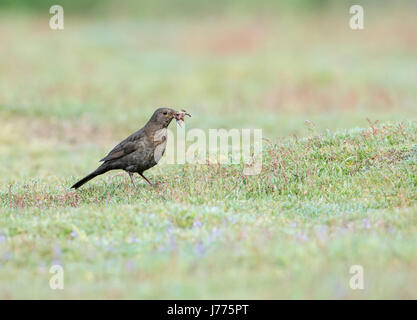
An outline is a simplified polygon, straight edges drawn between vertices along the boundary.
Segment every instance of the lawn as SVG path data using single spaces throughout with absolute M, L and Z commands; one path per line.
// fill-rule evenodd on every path
M 305 14 L 225 15 L 194 18 L 187 16 L 133 18 L 116 16 L 109 18 L 66 15 L 64 31 L 51 31 L 48 25 L 49 14 L 0 13 L 0 239 L 0 299 L 23 298 L 136 298 L 218 299 L 343 298 L 417 298 L 417 49 L 416 12 L 402 7 L 368 14 L 364 31 L 352 31 L 348 26 L 349 11 Z M 155 109 L 161 106 L 183 107 L 194 116 L 188 119 L 186 129 L 261 128 L 264 135 L 262 173 L 250 177 L 242 174 L 243 164 L 229 165 L 160 164 L 145 173 L 157 186 L 151 187 L 137 177 L 135 190 L 125 172 L 114 172 L 98 177 L 75 192 L 68 187 L 94 168 L 114 145 L 144 124 Z M 49 267 L 58 264 L 64 268 L 65 290 L 51 290 Z M 352 265 L 363 266 L 365 286 L 363 290 L 352 290 L 349 285 Z

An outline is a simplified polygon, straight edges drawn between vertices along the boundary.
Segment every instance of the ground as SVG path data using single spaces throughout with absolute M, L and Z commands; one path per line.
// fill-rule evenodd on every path
M 417 36 L 414 12 L 391 12 L 368 18 L 365 30 L 356 33 L 348 28 L 346 17 L 305 15 L 302 19 L 284 15 L 275 20 L 267 16 L 189 19 L 106 19 L 66 18 L 65 31 L 51 31 L 44 16 L 3 14 L 0 19 L 1 65 L 0 101 L 0 298 L 228 298 L 232 299 L 287 298 L 417 298 L 417 90 Z M 97 178 L 77 191 L 69 190 L 73 183 L 97 166 L 98 161 L 119 141 L 142 126 L 157 106 L 182 106 L 194 116 L 187 120 L 187 128 L 262 128 L 265 137 L 261 175 L 243 176 L 242 165 L 158 165 L 146 173 L 157 185 L 153 188 L 137 177 L 138 188 L 133 188 L 127 175 L 117 171 Z M 63 265 L 65 290 L 52 290 L 49 285 L 51 265 Z M 363 266 L 365 290 L 352 290 L 349 285 L 351 265 Z

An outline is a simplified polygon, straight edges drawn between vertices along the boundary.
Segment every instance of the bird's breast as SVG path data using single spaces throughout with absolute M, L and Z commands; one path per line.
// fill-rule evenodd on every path
M 167 133 L 167 128 L 163 128 L 156 131 L 153 138 L 154 142 L 155 143 L 162 142 L 166 141 Z
M 158 130 L 154 135 L 154 143 L 157 144 L 154 151 L 154 159 L 157 164 L 159 161 L 162 157 L 164 153 L 166 147 L 167 141 L 167 128 L 165 128 Z

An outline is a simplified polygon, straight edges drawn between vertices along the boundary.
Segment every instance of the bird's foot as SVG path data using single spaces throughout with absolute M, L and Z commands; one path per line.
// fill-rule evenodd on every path
M 142 173 L 138 173 L 150 186 L 154 187 L 154 184 L 149 181 Z
M 133 177 L 133 173 L 129 172 L 129 176 L 134 187 L 135 189 L 136 187 Z

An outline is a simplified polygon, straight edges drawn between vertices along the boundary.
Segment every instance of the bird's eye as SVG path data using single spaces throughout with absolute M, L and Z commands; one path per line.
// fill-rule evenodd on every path
M 164 115 L 168 115 L 167 114 L 166 110 L 165 112 L 163 112 Z

